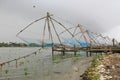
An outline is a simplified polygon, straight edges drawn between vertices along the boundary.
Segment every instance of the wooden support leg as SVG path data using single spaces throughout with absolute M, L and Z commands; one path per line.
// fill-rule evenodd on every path
M 76 51 L 74 51 L 74 56 L 76 56 Z
M 18 60 L 16 59 L 15 58 L 16 62 L 16 69 L 18 66 Z
M 54 51 L 52 49 L 52 58 L 54 61 Z
M 107 56 L 107 54 L 109 53 L 105 52 Z
M 65 56 L 65 51 L 63 49 L 63 56 Z
M 86 51 L 86 55 L 88 58 L 88 51 Z
M 54 51 L 52 49 L 52 57 L 54 55 Z
M 0 64 L 0 78 L 2 76 L 2 72 L 3 64 Z
M 74 56 L 76 56 L 76 46 L 74 44 Z
M 90 51 L 90 57 L 92 55 Z

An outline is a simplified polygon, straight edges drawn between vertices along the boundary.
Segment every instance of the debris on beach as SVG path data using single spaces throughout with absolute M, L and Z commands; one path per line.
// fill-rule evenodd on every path
M 87 80 L 85 79 L 90 80 L 120 80 L 120 54 L 111 54 L 109 55 L 105 55 L 94 59 L 92 65 L 90 68 L 89 67 L 87 71 L 85 71 L 85 73 L 81 76 L 82 78 L 82 80 Z M 96 62 L 100 65 L 96 65 L 96 68 L 93 64 L 97 64 L 94 62 Z

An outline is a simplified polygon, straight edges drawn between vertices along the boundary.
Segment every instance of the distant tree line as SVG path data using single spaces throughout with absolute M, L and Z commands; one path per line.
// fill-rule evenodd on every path
M 27 47 L 28 45 L 24 43 L 20 43 L 12 42 L 7 43 L 3 42 L 1 44 L 0 42 L 0 47 Z
M 1 42 L 0 45 L 0 47 L 42 47 L 42 45 L 34 43 L 26 44 L 27 43 L 23 43 L 11 42 L 6 43 L 8 42 Z M 44 44 L 45 47 L 51 47 L 52 46 L 51 42 L 50 44 Z

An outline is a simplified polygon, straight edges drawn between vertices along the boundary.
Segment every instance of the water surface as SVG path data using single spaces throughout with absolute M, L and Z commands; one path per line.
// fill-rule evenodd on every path
M 28 57 L 24 58 L 21 59 L 17 61 L 17 65 L 16 66 L 16 61 L 11 62 L 2 66 L 0 74 L 0 80 L 62 80 L 62 77 L 66 74 L 70 73 L 72 70 L 72 68 L 75 62 L 80 60 L 80 61 L 84 59 L 85 57 L 85 53 L 83 52 L 78 52 L 78 54 L 82 54 L 82 56 L 80 57 L 74 57 L 62 59 L 60 59 L 53 61 L 52 59 L 51 52 L 51 48 L 47 48 L 43 49 L 40 51 L 37 50 L 39 49 L 38 47 L 34 48 L 16 48 L 12 47 L 14 48 L 0 48 L 0 63 L 15 59 L 32 53 L 36 51 L 37 54 L 36 55 L 32 55 Z

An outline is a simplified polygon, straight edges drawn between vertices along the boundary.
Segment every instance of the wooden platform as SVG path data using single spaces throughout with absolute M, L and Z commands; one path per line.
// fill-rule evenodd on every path
M 114 53 L 120 53 L 120 47 L 106 46 L 95 46 L 89 47 L 91 46 L 85 47 L 72 46 L 68 46 L 62 45 L 64 46 L 53 46 L 52 49 L 52 55 L 54 55 L 54 52 L 61 52 L 63 55 L 64 56 L 66 52 L 73 52 L 75 56 L 76 54 L 76 52 L 85 51 L 86 52 L 86 56 L 91 56 L 91 53 L 96 53 L 97 54 L 102 53 L 100 54 L 105 53 L 111 52 Z
M 100 47 L 91 47 L 87 48 L 87 51 L 90 52 L 113 52 L 113 53 L 115 52 L 119 53 L 120 51 L 120 47 L 116 47 L 108 46 L 110 47 L 106 46 L 107 47 L 102 46 Z
M 55 51 L 60 52 L 64 55 L 65 55 L 65 52 L 74 52 L 74 54 L 75 56 L 77 51 L 78 52 L 83 48 L 81 47 L 77 47 L 73 46 L 75 47 L 65 46 L 53 46 L 52 49 L 52 55 L 53 53 L 53 56 Z

